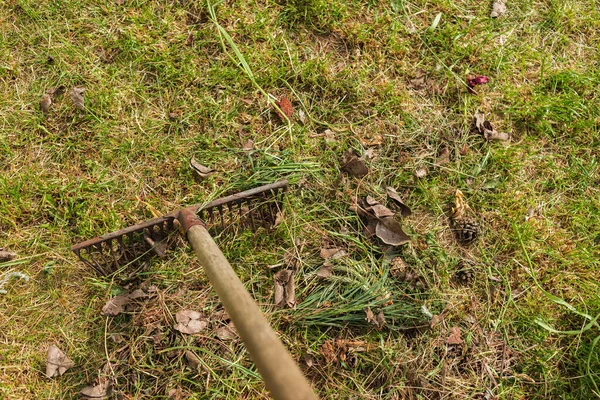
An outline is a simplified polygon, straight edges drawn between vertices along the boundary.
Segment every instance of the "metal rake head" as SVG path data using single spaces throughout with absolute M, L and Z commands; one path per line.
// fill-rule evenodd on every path
M 125 267 L 142 262 L 153 254 L 164 255 L 169 237 L 178 231 L 179 223 L 177 218 L 181 210 L 76 244 L 71 249 L 84 263 L 102 275 L 110 275 Z M 274 223 L 278 214 L 282 208 L 283 197 L 288 185 L 287 181 L 280 181 L 273 184 L 263 186 L 215 200 L 205 205 L 194 205 L 184 208 L 194 212 L 209 230 L 221 232 L 229 229 L 248 228 L 255 230 L 260 227 L 268 227 Z

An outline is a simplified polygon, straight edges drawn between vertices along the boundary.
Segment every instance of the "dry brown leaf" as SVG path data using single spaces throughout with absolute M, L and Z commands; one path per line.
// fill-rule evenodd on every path
M 193 46 L 194 42 L 194 34 L 192 33 L 190 33 L 186 39 L 185 44 L 185 46 Z
M 375 229 L 375 233 L 377 237 L 385 243 L 394 246 L 399 246 L 406 243 L 410 242 L 410 237 L 403 231 L 400 224 L 396 221 L 394 217 L 386 217 L 380 219 L 377 224 Z
M 315 357 L 310 354 L 307 353 L 303 355 L 304 360 L 307 366 L 310 368 L 316 365 L 317 363 L 317 359 L 316 361 Z
M 43 113 L 46 114 L 50 111 L 50 107 L 52 103 L 52 100 L 50 95 L 48 94 L 44 94 L 46 95 L 43 95 L 39 103 L 40 108 Z
M 428 171 L 426 167 L 422 166 L 415 169 L 415 176 L 420 179 L 421 179 L 427 176 L 428 175 Z
M 62 94 L 64 94 L 66 88 L 64 88 L 66 87 L 62 85 L 55 88 L 53 87 L 47 89 L 46 93 L 51 96 L 51 98 L 55 99 L 56 98 L 62 96 Z
M 88 386 L 81 390 L 81 394 L 84 398 L 89 399 L 106 399 L 111 394 L 112 390 L 112 385 L 108 382 L 102 382 L 97 385 L 93 386 Z
M 450 334 L 446 341 L 447 345 L 459 345 L 463 343 L 464 342 L 461 337 L 461 332 L 459 327 L 453 327 L 451 328 L 450 329 Z
M 286 269 L 287 270 L 282 270 L 274 274 L 275 288 L 275 305 L 282 307 L 286 305 L 291 308 L 293 308 L 295 304 L 295 285 L 293 275 L 293 271 Z
M 305 124 L 307 119 L 306 116 L 305 112 L 301 109 L 299 110 L 298 111 L 298 116 L 300 121 L 303 125 Z
M 495 0 L 492 5 L 492 10 L 490 14 L 491 19 L 492 18 L 497 18 L 501 16 L 505 13 L 506 13 L 507 9 L 505 2 L 502 0 Z
M 494 140 L 501 141 L 507 141 L 511 138 L 510 134 L 501 132 L 497 132 L 489 121 L 485 119 L 485 115 L 481 112 L 477 111 L 474 116 L 474 123 L 479 133 L 483 135 L 486 140 L 490 141 Z
M 446 164 L 450 162 L 450 152 L 449 148 L 445 145 L 440 151 L 436 158 L 435 163 L 436 166 L 440 166 Z
M 292 104 L 288 98 L 284 96 L 282 96 L 279 100 L 275 101 L 276 106 L 280 109 L 275 111 L 282 121 L 284 121 L 288 119 L 291 119 L 294 110 Z M 282 111 L 284 115 L 281 114 Z
M 124 311 L 126 306 L 136 299 L 141 298 L 147 297 L 149 296 L 140 289 L 133 290 L 134 291 L 116 296 L 108 300 L 106 304 L 103 307 L 101 313 L 108 316 L 115 316 L 119 314 Z
M 184 354 L 188 364 L 192 369 L 196 370 L 201 363 L 201 361 L 199 357 L 193 352 L 189 350 L 186 350 Z
M 9 261 L 15 258 L 17 255 L 15 252 L 7 251 L 0 249 L 0 261 Z
M 187 334 L 194 334 L 198 333 L 202 331 L 208 327 L 208 323 L 199 312 L 191 310 L 183 310 L 176 313 L 176 319 L 177 323 L 174 327 L 174 329 L 182 333 Z
M 171 388 L 167 394 L 167 399 L 170 400 L 184 400 L 188 398 L 188 395 L 184 392 L 182 388 L 178 386 L 177 388 Z
M 237 338 L 237 334 L 234 326 L 231 322 L 227 325 L 219 328 L 215 331 L 215 336 L 220 339 L 224 341 L 227 340 L 231 340 Z
M 358 155 L 354 149 L 349 149 L 342 155 L 341 160 L 341 167 L 343 171 L 352 176 L 357 177 L 362 177 L 368 173 L 368 169 L 365 164 L 364 160 L 360 159 Z
M 46 376 L 50 378 L 64 374 L 67 370 L 76 364 L 70 359 L 56 346 L 53 344 L 49 346 L 47 358 L 46 372 Z
M 320 257 L 326 260 L 330 259 L 335 260 L 333 259 L 338 259 L 347 255 L 347 251 L 341 248 L 322 248 L 320 251 Z
M 395 202 L 400 208 L 400 212 L 401 216 L 406 217 L 411 215 L 412 213 L 411 209 L 408 206 L 404 204 L 401 198 L 395 189 L 391 187 L 386 187 L 386 192 L 389 198 L 395 201 Z
M 385 319 L 384 317 L 383 310 L 380 310 L 378 314 L 376 315 L 374 314 L 370 308 L 371 307 L 365 307 L 366 318 L 365 319 L 370 323 L 374 325 L 377 329 L 381 329 L 385 323 Z
M 190 167 L 197 173 L 200 178 L 207 178 L 210 174 L 214 172 L 214 170 L 201 164 L 198 162 L 193 158 L 191 158 L 190 161 Z
M 327 278 L 333 275 L 333 265 L 328 263 L 324 263 L 323 265 L 316 273 L 317 276 L 323 278 Z
M 364 207 L 367 211 L 373 212 L 374 216 L 378 218 L 393 216 L 395 214 L 391 210 L 381 204 L 373 198 L 371 196 L 367 196 L 365 200 L 368 206 Z
M 249 139 L 243 144 L 242 149 L 244 151 L 250 151 L 254 149 L 254 141 L 251 139 Z
M 85 108 L 84 102 L 85 102 L 84 96 L 85 88 L 75 87 L 71 90 L 70 95 L 70 97 L 74 107 L 79 110 L 84 110 Z

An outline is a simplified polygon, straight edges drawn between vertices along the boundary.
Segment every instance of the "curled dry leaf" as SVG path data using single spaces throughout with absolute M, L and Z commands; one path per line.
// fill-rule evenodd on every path
M 174 327 L 174 329 L 182 333 L 187 334 L 195 334 L 200 332 L 207 328 L 208 324 L 206 320 L 202 319 L 202 314 L 196 311 L 190 310 L 183 310 L 176 313 L 176 319 L 177 323 Z
M 365 201 L 368 205 L 367 210 L 372 212 L 378 218 L 382 218 L 392 216 L 395 214 L 391 210 L 381 204 L 373 198 L 371 196 L 367 196 Z
M 40 108 L 43 113 L 46 114 L 50 111 L 50 107 L 52 103 L 52 100 L 50 95 L 48 94 L 44 94 L 46 95 L 43 95 L 39 103 Z
M 368 173 L 368 169 L 365 164 L 364 160 L 360 158 L 354 149 L 349 149 L 342 155 L 341 160 L 341 167 L 343 171 L 352 176 L 358 177 L 362 177 Z
M 459 345 L 463 343 L 464 342 L 462 338 L 461 337 L 461 332 L 459 327 L 454 327 L 450 328 L 450 334 L 446 341 L 447 345 Z
M 166 256 L 166 252 L 168 245 L 166 237 L 161 240 L 156 241 L 146 232 L 144 232 L 144 240 L 150 245 L 152 249 L 159 258 L 163 258 Z
M 400 212 L 401 216 L 406 217 L 411 215 L 412 213 L 411 209 L 406 205 L 403 202 L 400 196 L 394 188 L 390 187 L 386 187 L 386 192 L 388 197 L 393 200 L 400 208 Z
M 75 365 L 73 361 L 68 358 L 58 347 L 53 344 L 49 346 L 47 358 L 46 372 L 46 376 L 50 378 L 64 374 L 67 370 Z
M 0 249 L 0 262 L 3 261 L 9 261 L 15 258 L 17 255 L 15 252 L 7 251 Z
M 370 307 L 365 307 L 366 318 L 365 319 L 370 323 L 374 325 L 378 330 L 382 328 L 384 326 L 385 322 L 383 311 L 384 310 L 380 310 L 378 314 L 376 315 L 371 311 Z
M 323 278 L 327 278 L 333 275 L 333 265 L 327 262 L 323 264 L 323 265 L 316 273 L 317 276 Z
M 282 121 L 284 121 L 288 119 L 291 119 L 294 110 L 292 104 L 288 98 L 284 96 L 283 95 L 280 99 L 275 101 L 276 106 L 280 109 L 275 111 Z M 280 114 L 283 113 L 284 115 Z
M 244 151 L 249 151 L 254 149 L 254 141 L 251 139 L 249 139 L 243 144 L 242 149 Z
M 339 248 L 322 248 L 320 251 L 320 257 L 324 259 L 325 260 L 332 259 L 332 260 L 340 258 L 346 256 L 347 254 L 346 250 Z
M 450 162 L 450 151 L 448 147 L 444 146 L 440 151 L 436 158 L 435 163 L 436 166 L 440 166 L 446 164 Z
M 420 167 L 418 167 L 415 171 L 415 176 L 420 179 L 421 179 L 427 176 L 428 175 L 428 171 L 426 167 L 422 166 Z
M 65 90 L 66 89 L 64 85 L 62 85 L 55 88 L 53 87 L 47 89 L 46 93 L 52 97 L 54 99 L 63 95 L 61 94 L 64 94 Z
M 399 246 L 406 243 L 410 242 L 410 237 L 403 231 L 399 222 L 395 220 L 395 218 L 390 216 L 381 219 L 377 222 L 375 233 L 377 237 L 385 243 L 394 246 Z
M 167 399 L 170 400 L 184 400 L 188 398 L 189 396 L 184 392 L 182 388 L 178 386 L 178 387 L 170 389 L 167 394 Z
M 306 117 L 306 113 L 301 109 L 299 110 L 298 111 L 298 116 L 300 121 L 303 125 L 305 124 L 307 119 Z
M 185 44 L 185 46 L 193 46 L 194 42 L 194 34 L 190 32 L 186 39 Z
M 190 166 L 197 174 L 200 178 L 206 178 L 211 174 L 215 171 L 214 170 L 205 166 L 201 164 L 193 158 L 191 158 L 190 161 Z
M 79 110 L 84 110 L 85 108 L 84 101 L 84 96 L 85 88 L 75 87 L 71 90 L 70 95 L 70 97 L 74 107 Z
M 501 16 L 505 13 L 506 13 L 507 9 L 505 2 L 502 0 L 495 0 L 492 5 L 492 10 L 490 14 L 491 19 L 492 18 L 497 18 Z
M 286 269 L 278 272 L 274 275 L 275 287 L 275 305 L 281 307 L 287 306 L 293 308 L 296 302 L 295 297 L 295 284 L 292 270 Z
M 237 333 L 234 326 L 232 322 L 231 321 L 228 325 L 218 328 L 215 332 L 215 336 L 220 339 L 224 341 L 228 340 L 232 340 L 236 338 L 237 337 Z
M 474 124 L 479 133 L 483 135 L 486 140 L 491 141 L 493 140 L 504 141 L 510 140 L 510 134 L 506 133 L 500 133 L 495 130 L 492 125 L 489 121 L 485 119 L 484 113 L 477 111 L 474 116 Z
M 81 395 L 86 399 L 104 399 L 108 398 L 111 394 L 112 390 L 112 385 L 107 380 L 106 382 L 102 382 L 97 385 L 93 386 L 88 386 L 81 390 Z
M 132 292 L 116 296 L 110 299 L 103 307 L 101 314 L 109 316 L 115 316 L 119 314 L 124 311 L 126 306 L 136 299 L 141 298 L 148 297 L 148 295 L 140 289 L 137 289 Z
M 184 354 L 187 362 L 189 366 L 193 369 L 197 369 L 201 362 L 200 358 L 193 352 L 189 350 L 186 350 Z

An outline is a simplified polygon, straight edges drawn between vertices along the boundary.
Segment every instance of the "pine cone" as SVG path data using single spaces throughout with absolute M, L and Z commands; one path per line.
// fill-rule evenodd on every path
M 456 282 L 462 285 L 466 286 L 472 283 L 474 279 L 474 272 L 472 268 L 466 263 L 461 263 L 457 266 L 460 268 L 456 271 L 454 278 Z
M 459 242 L 463 244 L 469 244 L 474 242 L 478 237 L 480 233 L 480 227 L 478 223 L 472 218 L 462 218 L 458 220 L 454 220 L 453 227 L 456 237 Z
M 478 237 L 481 231 L 480 227 L 475 218 L 475 214 L 466 202 L 463 194 L 460 190 L 456 190 L 455 199 L 455 205 L 452 211 L 452 227 L 456 235 L 458 241 L 463 244 L 469 244 L 475 241 Z

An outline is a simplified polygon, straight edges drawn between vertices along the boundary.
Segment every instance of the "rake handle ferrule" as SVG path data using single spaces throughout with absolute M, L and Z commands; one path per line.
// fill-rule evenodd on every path
M 177 218 L 185 234 L 187 235 L 187 233 L 192 226 L 199 225 L 204 226 L 204 223 L 198 218 L 196 214 L 196 210 L 191 208 L 184 208 L 179 211 Z
M 278 337 L 257 305 L 236 274 L 227 260 L 206 229 L 202 224 L 195 224 L 189 227 L 187 237 L 223 305 L 258 369 L 267 388 L 275 400 L 308 400 L 317 398 L 308 381 L 302 373 L 299 367 Z

